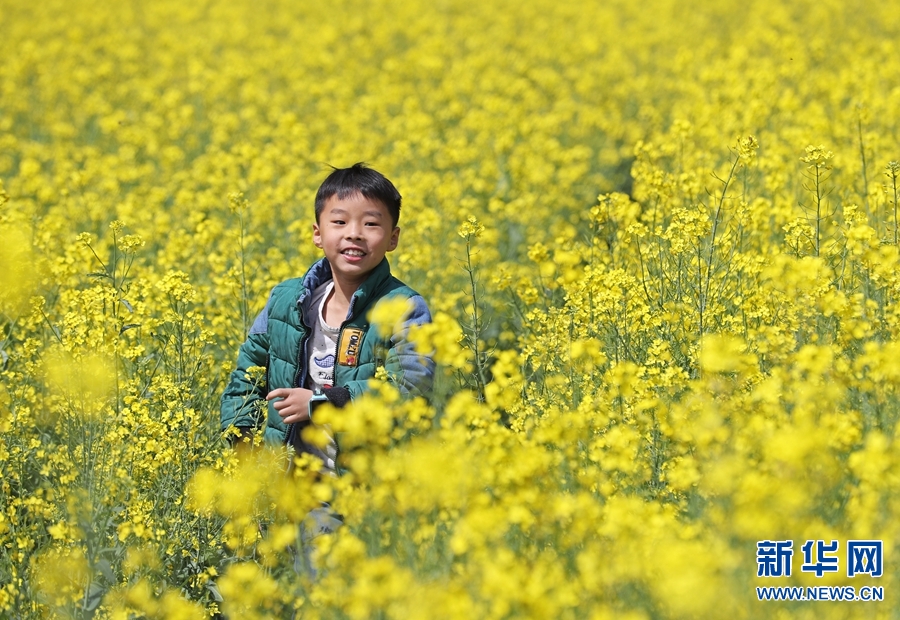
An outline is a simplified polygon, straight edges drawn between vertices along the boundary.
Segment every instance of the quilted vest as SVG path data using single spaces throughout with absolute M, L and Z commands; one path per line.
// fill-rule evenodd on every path
M 284 387 L 303 387 L 307 369 L 308 353 L 306 349 L 310 328 L 302 318 L 314 315 L 309 307 L 313 289 L 328 278 L 313 278 L 318 262 L 304 278 L 296 278 L 285 281 L 274 288 L 269 300 L 267 332 L 269 344 L 267 367 L 267 382 L 268 390 Z M 352 381 L 362 381 L 373 377 L 377 368 L 384 365 L 386 353 L 390 346 L 390 339 L 381 339 L 366 317 L 377 301 L 399 295 L 407 298 L 415 296 L 416 292 L 391 275 L 388 262 L 385 258 L 352 296 L 348 316 L 342 325 L 338 340 L 335 368 L 335 386 L 343 386 Z M 287 427 L 269 402 L 266 440 L 284 442 Z

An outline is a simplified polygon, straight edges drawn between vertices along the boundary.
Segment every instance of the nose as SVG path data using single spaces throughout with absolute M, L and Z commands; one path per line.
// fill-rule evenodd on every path
M 360 239 L 362 235 L 361 236 L 361 231 L 362 227 L 358 223 L 352 222 L 347 225 L 345 231 L 346 237 L 350 239 Z

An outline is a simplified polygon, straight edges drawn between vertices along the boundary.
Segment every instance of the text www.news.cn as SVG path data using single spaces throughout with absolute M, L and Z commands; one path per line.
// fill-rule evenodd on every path
M 853 586 L 842 586 L 838 587 L 820 586 L 815 587 L 783 586 L 776 587 L 756 587 L 758 600 L 763 601 L 771 600 L 800 601 L 884 601 L 884 587 L 864 586 L 857 589 Z

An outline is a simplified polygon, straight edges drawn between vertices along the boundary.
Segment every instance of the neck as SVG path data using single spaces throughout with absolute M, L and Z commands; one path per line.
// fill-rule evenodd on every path
M 349 282 L 342 280 L 334 279 L 334 285 L 332 294 L 332 298 L 343 305 L 349 305 L 350 300 L 355 292 L 358 290 L 362 282 Z

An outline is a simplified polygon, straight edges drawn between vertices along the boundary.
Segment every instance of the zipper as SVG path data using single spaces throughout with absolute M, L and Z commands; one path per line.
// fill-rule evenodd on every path
M 294 380 L 294 387 L 302 387 L 303 377 L 306 375 L 305 366 L 308 360 L 307 345 L 311 332 L 311 328 L 307 326 L 303 318 L 303 313 L 298 303 L 297 311 L 300 315 L 300 322 L 306 331 L 305 335 L 301 338 L 298 347 L 298 370 Z

